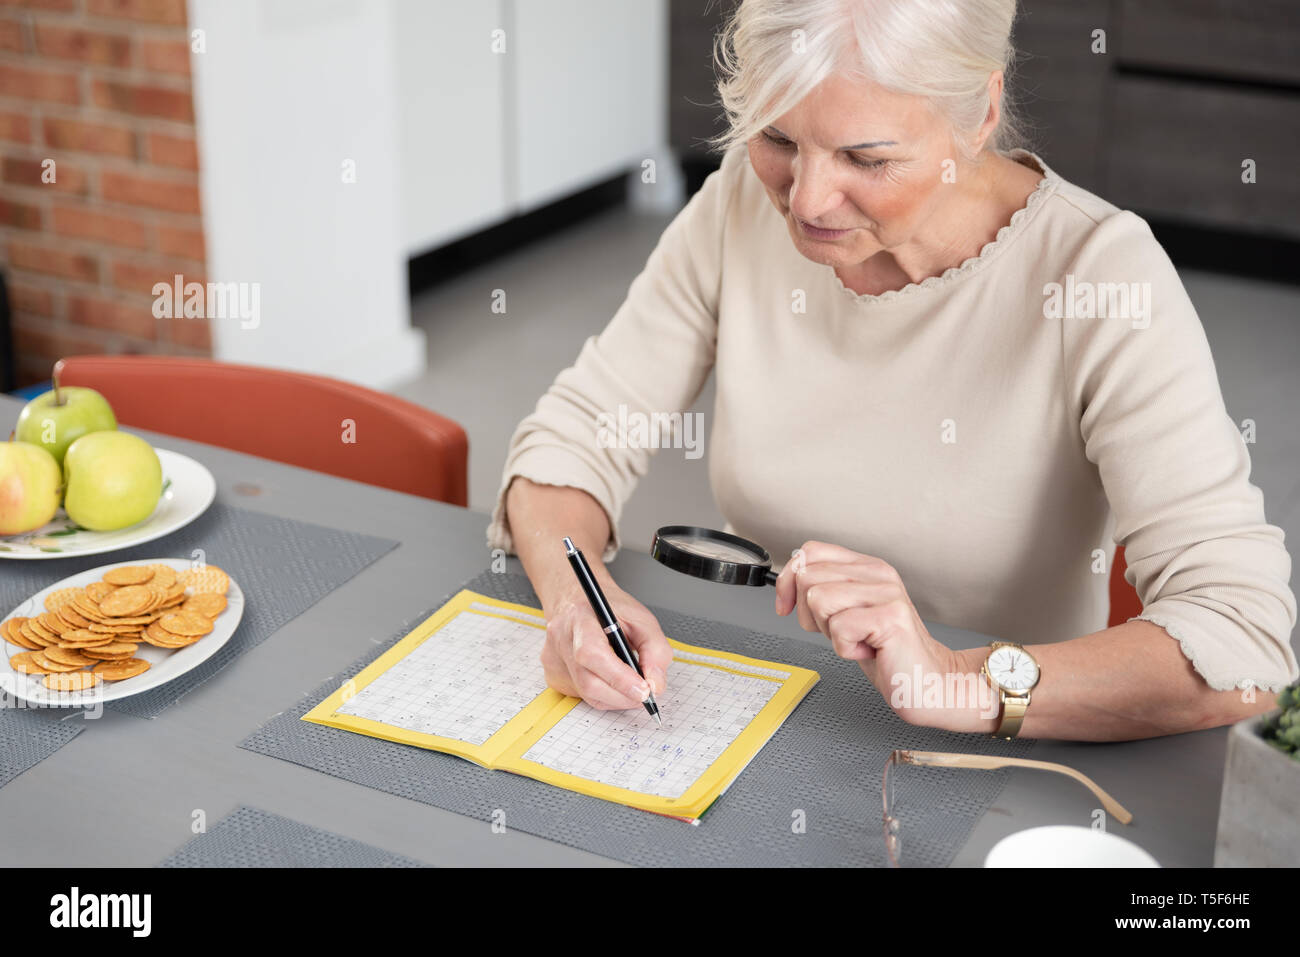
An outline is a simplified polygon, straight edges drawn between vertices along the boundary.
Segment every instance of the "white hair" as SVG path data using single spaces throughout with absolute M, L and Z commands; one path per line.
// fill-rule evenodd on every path
M 838 73 L 864 79 L 895 92 L 922 96 L 949 124 L 966 159 L 974 159 L 966 142 L 984 121 L 989 108 L 988 80 L 995 70 L 1009 74 L 1016 58 L 1010 35 L 1016 12 L 1016 0 L 741 0 L 714 41 L 714 57 L 719 73 L 718 91 L 730 128 L 709 142 L 722 151 L 747 140 L 789 110 L 829 76 Z M 1004 82 L 1000 121 L 985 145 L 1002 153 L 1023 143 L 1023 135 Z

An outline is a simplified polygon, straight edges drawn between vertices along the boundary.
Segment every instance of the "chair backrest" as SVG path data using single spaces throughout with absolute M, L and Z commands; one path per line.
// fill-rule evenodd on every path
M 1143 607 L 1136 589 L 1125 580 L 1126 563 L 1124 547 L 1117 545 L 1114 556 L 1110 581 L 1110 609 L 1108 627 L 1113 627 L 1126 622 L 1128 618 L 1134 617 L 1141 613 Z
M 190 439 L 370 484 L 466 507 L 468 438 L 458 423 L 394 396 L 320 376 L 191 358 L 133 356 L 77 356 L 61 359 L 54 370 L 60 384 L 93 387 L 107 398 L 121 424 Z

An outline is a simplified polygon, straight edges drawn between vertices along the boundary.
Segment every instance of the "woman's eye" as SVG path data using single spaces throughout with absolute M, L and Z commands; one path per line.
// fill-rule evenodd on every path
M 851 154 L 845 153 L 851 165 L 867 170 L 879 170 L 886 166 L 889 161 L 884 159 L 862 159 Z M 763 129 L 762 135 L 767 141 L 780 148 L 791 148 L 796 145 L 790 140 Z

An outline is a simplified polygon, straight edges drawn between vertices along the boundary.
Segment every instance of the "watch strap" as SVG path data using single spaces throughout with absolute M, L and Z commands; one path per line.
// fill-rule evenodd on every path
M 1002 706 L 1000 724 L 992 736 L 1011 740 L 1018 735 L 1030 702 L 1030 695 L 1018 696 L 1001 691 Z

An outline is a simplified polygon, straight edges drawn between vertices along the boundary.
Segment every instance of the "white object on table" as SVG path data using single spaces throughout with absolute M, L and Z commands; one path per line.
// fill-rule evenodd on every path
M 1012 834 L 996 843 L 985 859 L 984 867 L 1160 867 L 1152 856 L 1132 842 L 1115 834 L 1081 826 L 1056 825 L 1032 828 Z

